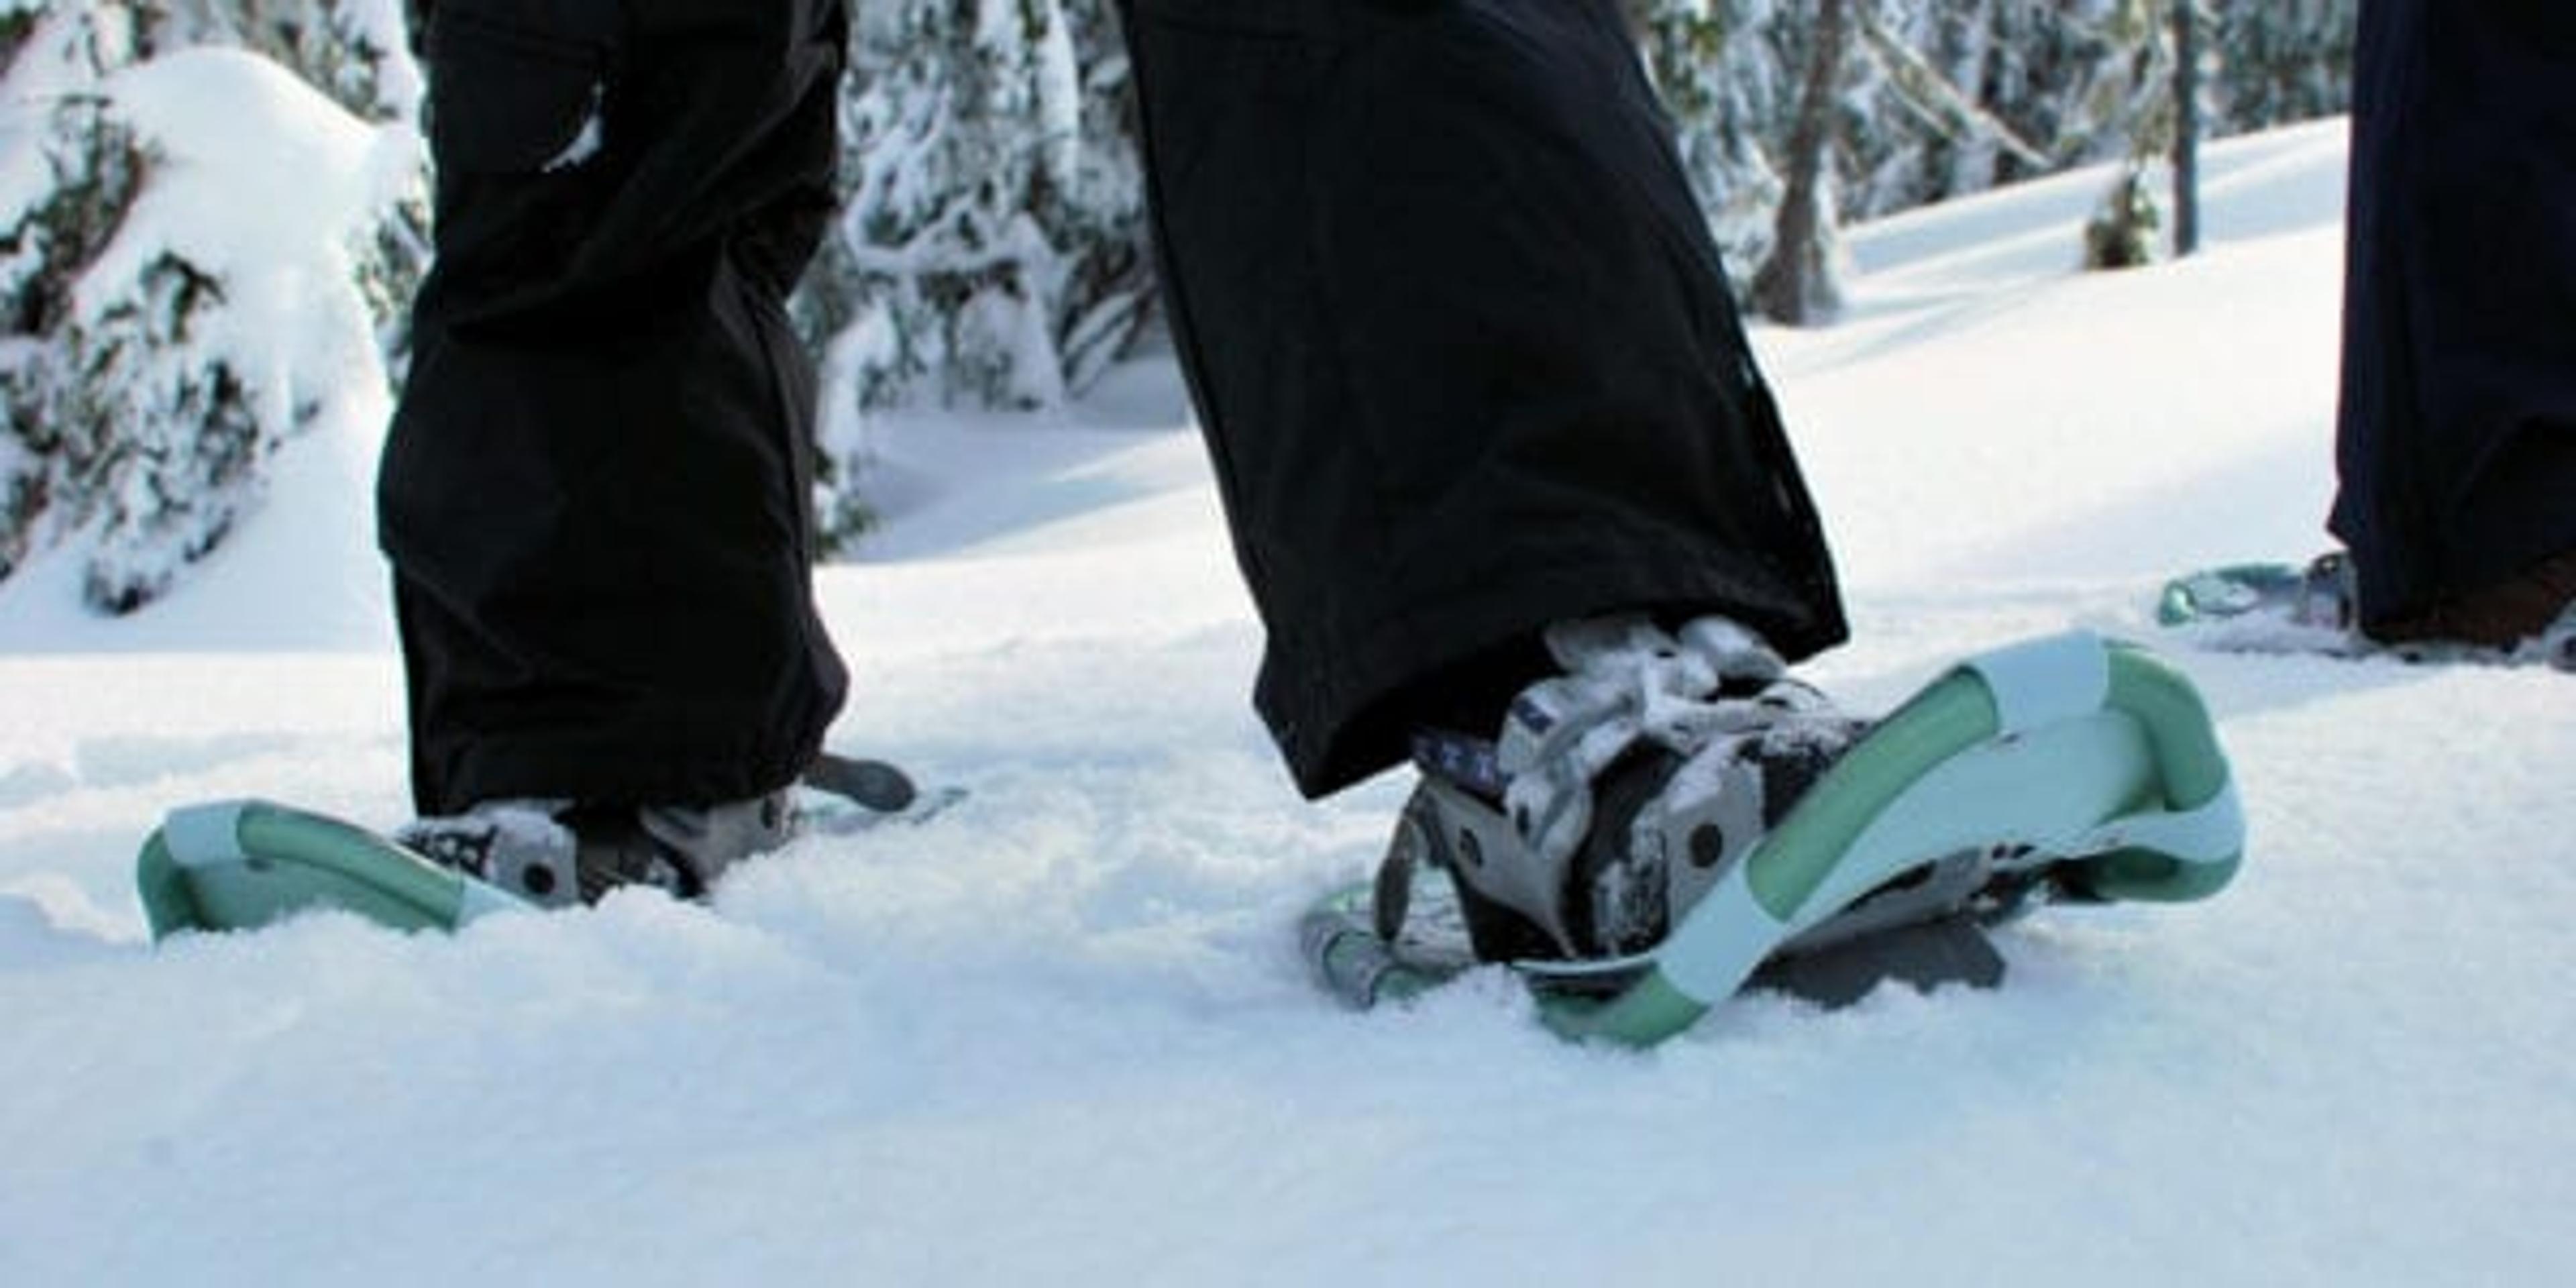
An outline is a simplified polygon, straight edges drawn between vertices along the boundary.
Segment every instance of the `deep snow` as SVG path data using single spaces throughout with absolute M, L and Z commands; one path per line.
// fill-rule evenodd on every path
M 838 738 L 975 793 L 930 826 L 803 843 L 730 879 L 710 910 L 632 894 L 579 914 L 494 919 L 454 939 L 396 937 L 341 918 L 148 949 L 129 887 L 134 843 L 174 802 L 271 794 L 381 824 L 404 814 L 399 671 L 367 614 L 313 606 L 377 601 L 362 516 L 319 492 L 343 465 L 280 481 L 271 513 L 182 600 L 130 624 L 80 621 L 40 570 L 0 593 L 0 1283 L 1171 1283 L 2559 1283 L 2576 1273 L 2576 1001 L 2576 797 L 2576 692 L 2563 674 L 2214 654 L 2165 638 L 2220 712 L 2250 806 L 2255 844 L 2238 886 L 2204 906 L 2046 912 L 2001 936 L 2014 979 L 1997 994 L 1883 992 L 1843 1014 L 1744 1000 L 1652 1054 L 1577 1049 L 1545 1035 L 1507 980 L 1480 976 L 1406 1014 L 1344 1015 L 1303 982 L 1290 926 L 1307 899 L 1369 866 L 1404 785 L 1393 776 L 1316 807 L 1295 799 L 1243 700 L 1259 644 L 1174 375 L 1145 362 L 1060 425 L 925 417 L 883 429 L 886 530 L 869 561 L 827 571 L 822 590 L 860 686 Z M 2310 554 L 2329 490 L 2342 145 L 2332 123 L 2214 148 L 2208 255 L 2123 277 L 2073 276 L 2077 226 L 2103 176 L 2055 181 L 1855 231 L 1854 316 L 1828 331 L 1758 334 L 1849 579 L 1860 639 L 1810 670 L 1855 707 L 1885 707 L 1959 654 L 2072 623 L 2143 635 L 2158 578 L 2201 562 Z M 370 431 L 346 417 L 297 450 L 330 463 L 364 458 Z

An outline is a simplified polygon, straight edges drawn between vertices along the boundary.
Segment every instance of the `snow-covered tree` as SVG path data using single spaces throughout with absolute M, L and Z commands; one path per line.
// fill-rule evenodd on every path
M 826 498 L 827 527 L 845 536 L 863 509 L 848 487 L 866 451 L 860 427 L 865 410 L 915 403 L 1022 409 L 1054 406 L 1102 371 L 1145 322 L 1153 290 L 1142 222 L 1142 184 L 1128 101 L 1128 72 L 1108 0 L 887 0 L 858 6 L 845 134 L 848 202 L 839 230 L 798 304 L 808 334 L 826 341 L 825 452 L 835 494 Z
M 1773 0 L 1631 0 L 1630 11 L 1651 75 L 1674 121 L 1678 155 L 1708 218 L 1712 233 L 1740 289 L 1770 253 L 1776 212 L 1784 187 L 1765 140 L 1789 106 L 1796 78 L 1784 75 L 1763 34 L 1773 19 Z
M 418 273 L 419 142 L 407 127 L 371 127 L 335 106 L 277 63 L 243 52 L 154 53 L 186 26 L 161 5 L 120 0 L 35 0 L 8 10 L 6 83 L 0 83 L 0 399 L 7 421 L 0 447 L 0 576 L 47 546 L 77 542 L 86 602 L 101 612 L 126 613 L 159 596 L 186 565 L 212 551 L 260 501 L 266 462 L 355 379 L 382 380 L 378 349 Z
M 2200 235 L 2200 141 L 2206 129 L 2204 74 L 2207 62 L 2203 0 L 2175 0 L 2172 22 L 2174 44 L 2173 133 L 2174 202 L 2175 210 L 2174 248 L 2178 256 L 2196 252 Z
M 2358 16 L 2358 0 L 2220 0 L 2217 29 L 2213 36 L 2219 70 L 2216 89 L 2226 127 L 2236 130 L 2252 130 L 2346 111 L 2350 101 L 2353 47 Z
M 2034 75 L 2026 60 L 2033 52 L 2046 55 L 2046 44 L 2020 28 L 2030 16 L 2027 0 L 1965 0 L 1935 5 L 1893 0 L 1872 0 L 1855 7 L 1862 56 L 1845 121 L 1848 176 L 1844 213 L 1866 218 L 1981 191 L 2028 175 L 2051 172 L 2062 164 L 2045 146 L 2047 134 L 2033 132 L 2029 104 L 2011 90 L 2055 84 L 2057 63 Z
M 2140 266 L 2158 257 L 2165 205 L 2148 178 L 2172 153 L 2176 118 L 2174 49 L 2171 40 L 2169 0 L 2109 0 L 2091 30 L 2115 56 L 2095 79 L 2087 105 L 2098 137 L 2126 139 L 2127 155 L 2085 234 L 2085 265 L 2090 268 L 2113 269 Z
M 1798 108 L 1784 151 L 1787 177 L 1771 249 L 1752 283 L 1751 302 L 1756 311 L 1775 321 L 1801 326 L 1827 320 L 1841 308 L 1841 294 L 1836 271 L 1835 211 L 1833 194 L 1845 68 L 1851 63 L 1855 24 L 1852 11 L 1858 0 L 1814 0 L 1816 21 L 1809 31 Z
M 76 92 L 102 65 L 131 59 L 136 41 L 128 15 L 112 12 L 53 15 L 43 0 L 8 0 L 12 7 L 0 12 L 0 55 L 7 57 L 0 101 L 0 324 L 0 402 L 5 402 L 6 435 L 0 438 L 0 577 L 14 570 L 32 551 L 62 485 L 56 463 L 73 456 L 95 456 L 97 426 L 62 422 L 51 412 L 62 353 L 53 343 L 70 317 L 80 270 L 99 254 L 132 202 L 143 160 L 130 132 L 109 116 L 97 95 Z
M 251 49 L 278 61 L 351 112 L 376 120 L 412 120 L 424 91 L 421 73 L 410 55 L 405 0 L 156 0 L 155 45 L 164 49 L 203 45 L 232 45 Z

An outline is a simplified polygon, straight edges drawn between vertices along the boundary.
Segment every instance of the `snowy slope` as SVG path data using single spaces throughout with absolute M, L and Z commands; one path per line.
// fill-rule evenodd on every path
M 2576 803 L 2576 693 L 2563 675 L 2181 653 L 2223 716 L 2257 833 L 2241 883 L 2206 906 L 2044 914 L 2003 936 L 2015 980 L 1999 994 L 1883 994 L 1844 1014 L 1748 1000 L 1646 1056 L 1572 1048 L 1543 1034 L 1505 981 L 1481 978 L 1406 1015 L 1345 1016 L 1302 982 L 1288 927 L 1305 900 L 1370 864 L 1403 785 L 1392 777 L 1319 807 L 1295 800 L 1242 699 L 1259 643 L 1169 368 L 1141 365 L 1068 426 L 917 422 L 884 436 L 893 524 L 873 560 L 826 574 L 827 606 L 860 676 L 841 742 L 904 757 L 975 796 L 927 828 L 802 844 L 731 879 L 711 911 L 633 895 L 580 914 L 490 921 L 455 939 L 394 937 L 341 919 L 148 950 L 127 884 L 133 842 L 176 800 L 271 793 L 380 823 L 403 815 L 398 669 L 377 643 L 320 631 L 277 653 L 141 622 L 132 645 L 25 610 L 0 625 L 0 1283 L 562 1284 L 2563 1283 L 2576 1273 L 2576 1000 Z M 1850 577 L 1861 639 L 1813 669 L 1856 706 L 1888 704 L 1958 653 L 2073 622 L 2138 633 L 2159 574 L 2208 559 L 2308 554 L 2328 492 L 2341 138 L 2329 125 L 2217 149 L 2210 254 L 2187 265 L 2090 280 L 2065 271 L 2096 175 L 1861 229 L 1854 317 L 1823 333 L 1760 335 Z M 291 618 L 328 548 L 233 551 L 227 605 Z

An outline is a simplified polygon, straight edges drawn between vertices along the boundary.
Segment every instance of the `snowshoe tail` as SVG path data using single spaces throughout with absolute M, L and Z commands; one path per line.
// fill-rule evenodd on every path
M 907 772 L 888 762 L 826 753 L 817 757 L 799 780 L 806 793 L 798 804 L 797 825 L 801 832 L 824 835 L 848 835 L 890 822 L 919 823 L 929 820 L 966 797 L 965 789 L 953 786 L 924 791 Z
M 452 930 L 489 912 L 532 907 L 515 895 L 433 862 L 367 829 L 317 814 L 264 801 L 235 801 L 178 808 L 146 841 L 137 862 L 137 886 L 154 940 L 189 930 L 216 931 L 255 929 L 303 912 L 328 908 L 347 911 L 397 930 Z
M 909 774 L 885 761 L 849 757 L 826 752 L 819 755 L 801 776 L 803 785 L 880 813 L 897 814 L 914 807 L 922 795 Z

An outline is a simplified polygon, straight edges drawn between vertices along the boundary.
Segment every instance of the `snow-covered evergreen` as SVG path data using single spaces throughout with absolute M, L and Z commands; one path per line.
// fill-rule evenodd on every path
M 1635 0 L 1631 7 L 1650 70 L 1674 120 L 1679 154 L 1731 273 L 1741 287 L 1767 257 L 1774 237 L 1774 213 L 1786 187 L 1766 142 L 1775 122 L 1783 119 L 1797 82 L 1760 37 L 1772 20 L 1776 0 Z
M 348 110 L 375 120 L 411 119 L 425 90 L 420 70 L 411 56 L 405 0 L 157 0 L 157 44 L 164 48 L 211 44 L 244 46 L 281 62 Z
M 844 168 L 851 192 L 839 230 L 798 304 L 810 334 L 826 342 L 825 450 L 835 491 L 826 508 L 836 535 L 847 535 L 865 509 L 854 483 L 865 457 L 862 413 L 911 403 L 1027 409 L 1056 407 L 1119 355 L 1147 315 L 1152 286 L 1143 232 L 1140 163 L 1125 108 L 1129 76 L 1108 0 L 889 0 L 857 6 Z
M 83 560 L 82 597 L 96 611 L 125 614 L 155 599 L 259 505 L 268 461 L 362 373 L 381 385 L 380 353 L 422 264 L 418 139 L 407 125 L 367 125 L 278 63 L 243 51 L 184 48 L 204 39 L 280 31 L 291 24 L 225 26 L 205 11 L 113 0 L 40 0 L 13 11 L 12 55 L 0 93 L 0 299 L 8 450 L 0 452 L 0 574 L 59 544 Z M 302 47 L 318 73 L 408 67 L 402 54 L 370 58 L 315 35 Z M 403 74 L 367 73 L 369 93 L 396 92 Z M 321 6 L 356 24 L 365 6 Z
M 2220 0 L 2217 32 L 2219 85 L 2226 127 L 2240 131 L 2305 120 L 2342 111 L 2349 102 L 2354 40 L 2358 17 L 2358 0 Z

